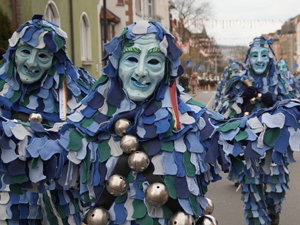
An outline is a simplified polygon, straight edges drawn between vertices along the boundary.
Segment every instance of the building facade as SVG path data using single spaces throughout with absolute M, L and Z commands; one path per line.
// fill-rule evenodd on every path
M 102 46 L 105 41 L 104 34 L 105 25 L 107 32 L 106 38 L 106 42 L 110 41 L 114 36 L 121 34 L 123 30 L 126 26 L 131 24 L 136 21 L 145 20 L 152 20 L 161 23 L 168 31 L 170 28 L 169 5 L 168 0 L 111 0 L 102 0 L 101 3 L 101 14 L 100 18 L 101 22 L 101 29 L 102 33 L 101 36 L 101 40 Z M 104 9 L 105 7 L 106 14 L 106 23 L 104 23 L 104 19 L 103 14 Z M 103 57 L 105 54 L 104 49 L 101 56 Z M 104 2 L 106 3 L 104 8 Z

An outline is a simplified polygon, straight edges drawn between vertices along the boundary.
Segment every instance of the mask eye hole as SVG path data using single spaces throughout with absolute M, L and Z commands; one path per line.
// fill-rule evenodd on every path
M 138 61 L 139 60 L 134 57 L 129 57 L 127 60 L 131 62 L 133 62 L 137 63 Z
M 150 64 L 155 65 L 159 64 L 159 61 L 155 59 L 152 59 L 147 62 Z
M 48 55 L 41 53 L 43 54 L 39 54 L 39 57 L 43 59 L 49 58 Z
M 23 49 L 21 52 L 25 54 L 30 54 L 30 51 L 26 49 Z

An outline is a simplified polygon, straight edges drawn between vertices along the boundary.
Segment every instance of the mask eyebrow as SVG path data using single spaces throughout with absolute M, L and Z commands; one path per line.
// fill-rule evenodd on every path
M 152 47 L 154 48 L 150 48 L 147 52 L 147 54 L 159 52 L 160 53 L 162 53 L 159 47 Z
M 121 56 L 128 52 L 135 52 L 140 54 L 141 52 L 141 50 L 139 48 L 135 47 L 125 47 L 122 52 Z

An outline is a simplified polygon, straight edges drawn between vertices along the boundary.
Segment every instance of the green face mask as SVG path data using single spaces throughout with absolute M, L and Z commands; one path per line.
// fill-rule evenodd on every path
M 252 47 L 250 51 L 250 63 L 253 70 L 258 74 L 262 74 L 266 71 L 268 64 L 270 60 L 268 54 L 269 52 L 267 48 L 261 47 Z
M 160 41 L 155 38 L 155 34 L 148 34 L 134 41 L 134 45 L 130 47 L 124 48 L 122 56 L 119 63 L 119 76 L 123 83 L 123 86 L 127 93 L 130 99 L 134 101 L 144 101 L 152 95 L 160 81 L 163 79 L 165 72 L 165 64 L 166 58 L 164 54 L 160 51 Z
M 16 51 L 15 59 L 17 70 L 18 73 L 22 82 L 27 84 L 31 84 L 38 81 L 39 80 L 45 75 L 47 71 L 51 66 L 52 65 L 53 53 L 50 53 L 46 47 L 42 49 L 38 49 L 31 46 L 23 42 L 21 42 L 18 47 Z
M 286 61 L 280 60 L 278 63 L 278 67 L 280 72 L 282 75 L 286 75 L 287 70 L 287 66 L 285 62 Z

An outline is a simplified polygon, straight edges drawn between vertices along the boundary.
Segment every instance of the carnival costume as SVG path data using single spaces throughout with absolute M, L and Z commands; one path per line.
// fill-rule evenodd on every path
M 244 66 L 240 62 L 232 60 L 229 60 L 229 66 L 225 67 L 225 68 L 221 76 L 221 80 L 219 82 L 217 86 L 215 98 L 212 107 L 213 110 L 222 112 L 222 109 L 218 109 L 223 105 L 222 101 L 227 99 L 227 97 L 225 97 L 231 89 L 230 85 L 235 82 L 231 82 L 238 79 L 240 79 L 241 72 L 244 70 Z M 241 71 L 240 69 L 241 66 Z
M 248 161 L 245 154 L 238 155 L 233 155 L 236 161 L 240 161 L 240 167 L 230 168 L 229 178 L 242 184 L 242 190 L 246 220 L 246 224 L 269 224 L 270 217 L 272 220 L 271 225 L 279 223 L 279 214 L 281 210 L 281 205 L 288 188 L 289 174 L 287 167 L 290 161 L 294 161 L 288 153 L 289 147 L 278 142 L 269 143 L 260 144 L 261 148 L 267 145 L 264 158 L 260 155 L 257 155 L 255 160 Z M 219 112 L 227 118 L 240 117 L 247 116 L 260 110 L 272 106 L 277 101 L 288 99 L 295 98 L 296 96 L 288 80 L 280 74 L 276 64 L 276 60 L 272 46 L 272 40 L 268 40 L 263 36 L 254 39 L 249 48 L 244 63 L 246 63 L 246 68 L 238 79 L 233 79 L 228 82 L 231 88 L 223 99 L 221 107 L 219 107 Z M 250 55 L 250 50 L 254 47 L 259 47 L 268 49 L 268 56 L 270 60 L 265 71 L 261 74 L 256 74 L 249 61 Z M 281 129 L 275 137 L 284 136 L 283 132 Z M 264 127 L 257 128 L 264 132 Z M 259 212 L 257 217 L 254 211 Z M 267 133 L 263 135 L 266 137 Z
M 248 160 L 258 160 L 276 142 L 285 143 L 289 152 L 300 150 L 293 137 L 300 135 L 297 121 L 300 117 L 298 110 L 299 102 L 289 100 L 275 106 L 267 111 L 261 111 L 246 118 L 224 121 L 222 116 L 206 109 L 204 105 L 194 100 L 181 89 L 176 87 L 175 79 L 183 72 L 179 59 L 181 52 L 173 42 L 173 36 L 158 23 L 151 21 L 139 21 L 125 28 L 122 34 L 106 45 L 108 64 L 103 70 L 103 74 L 93 87 L 90 93 L 72 115 L 68 116 L 68 123 L 56 133 L 33 122 L 20 124 L 2 118 L 1 125 L 2 138 L 1 155 L 1 167 L 6 169 L 3 179 L 15 187 L 17 182 L 21 188 L 27 188 L 26 181 L 37 183 L 39 192 L 44 192 L 48 190 L 58 191 L 59 195 L 49 199 L 63 224 L 80 224 L 80 218 L 89 224 L 138 224 L 142 225 L 157 224 L 193 224 L 204 219 L 210 204 L 205 196 L 209 182 L 220 180 L 219 170 L 227 171 L 231 163 L 229 156 L 244 153 Z M 138 51 L 132 47 L 135 41 L 147 34 L 155 34 L 155 38 L 160 41 L 160 50 L 166 57 L 165 77 L 158 85 L 151 97 L 142 102 L 132 101 L 124 90 L 122 83 L 118 75 L 119 61 L 124 49 Z M 13 154 L 21 160 L 17 175 L 11 168 L 12 163 L 7 154 Z M 28 141 L 28 146 L 19 149 L 15 146 L 22 141 Z M 260 221 L 263 216 L 259 209 L 253 216 Z M 277 138 L 265 139 L 264 135 L 274 137 L 271 132 L 279 132 Z M 54 224 L 53 217 L 47 217 L 48 222 Z M 141 154 L 140 161 L 135 158 L 136 154 Z M 12 144 L 5 143 L 10 136 Z M 291 139 L 285 138 L 289 132 Z M 28 129 L 27 134 L 21 132 Z M 279 150 L 275 155 L 283 153 Z M 11 189 L 12 192 L 20 189 Z M 87 205 L 88 211 L 84 211 Z
M 55 24 L 42 19 L 42 15 L 34 15 L 32 19 L 19 27 L 14 33 L 9 41 L 9 46 L 4 57 L 0 70 L 0 99 L 1 115 L 8 119 L 14 119 L 26 123 L 30 121 L 38 122 L 49 129 L 57 130 L 62 126 L 62 122 L 66 120 L 66 116 L 73 112 L 75 108 L 80 101 L 88 92 L 95 79 L 90 76 L 86 70 L 74 66 L 67 55 L 65 44 L 66 33 Z M 6 185 L 6 181 L 2 176 L 1 189 L 1 203 L 0 201 L 1 215 L 0 220 L 5 220 L 9 224 L 35 224 L 42 221 L 43 215 L 50 214 L 55 215 L 50 212 L 49 196 L 45 195 L 40 195 L 37 190 L 27 191 L 23 190 L 16 185 L 16 190 L 10 185 L 11 193 Z M 46 48 L 54 55 L 51 67 L 40 80 L 29 84 L 23 83 L 17 70 L 15 59 L 17 50 L 21 42 L 38 49 Z M 1 172 L 5 173 L 7 169 L 12 170 L 15 176 L 20 178 L 24 182 L 19 175 L 19 166 L 23 165 L 26 156 L 25 152 L 17 157 L 10 155 L 8 159 L 2 159 L 1 166 Z M 2 138 L 1 143 L 2 148 L 13 143 L 12 140 Z M 10 161 L 12 167 L 7 168 L 2 166 L 6 160 Z M 49 213 L 42 212 L 49 210 Z M 30 181 L 26 186 L 30 185 Z M 21 148 L 19 145 L 19 152 Z
M 290 88 L 290 90 L 288 91 L 292 92 L 294 97 L 299 99 L 300 95 L 300 85 L 298 81 L 294 76 L 293 73 L 288 65 L 287 61 L 283 59 L 279 59 L 277 63 L 277 67 L 279 67 L 279 63 L 283 63 L 286 67 L 286 71 L 281 74 L 284 79 L 286 79 L 289 84 Z M 280 72 L 280 68 L 278 68 Z
M 242 71 L 242 73 L 238 79 L 232 79 L 229 81 L 231 89 L 228 91 L 228 95 L 224 97 L 222 101 L 222 105 L 218 112 L 225 116 L 225 118 L 234 118 L 243 116 L 245 112 L 251 113 L 263 108 L 269 107 L 267 104 L 259 98 L 253 100 L 252 104 L 248 98 L 244 99 L 244 92 L 250 88 L 254 88 L 257 93 L 264 94 L 268 93 L 272 94 L 273 103 L 280 100 L 285 99 L 290 99 L 295 97 L 286 79 L 282 77 L 276 65 L 276 58 L 273 50 L 271 46 L 273 42 L 272 39 L 268 40 L 264 36 L 257 38 L 250 44 L 244 63 L 246 64 L 246 69 Z M 269 56 L 270 60 L 266 70 L 263 74 L 256 74 L 250 64 L 249 59 L 249 54 L 252 47 L 266 47 L 269 51 Z

